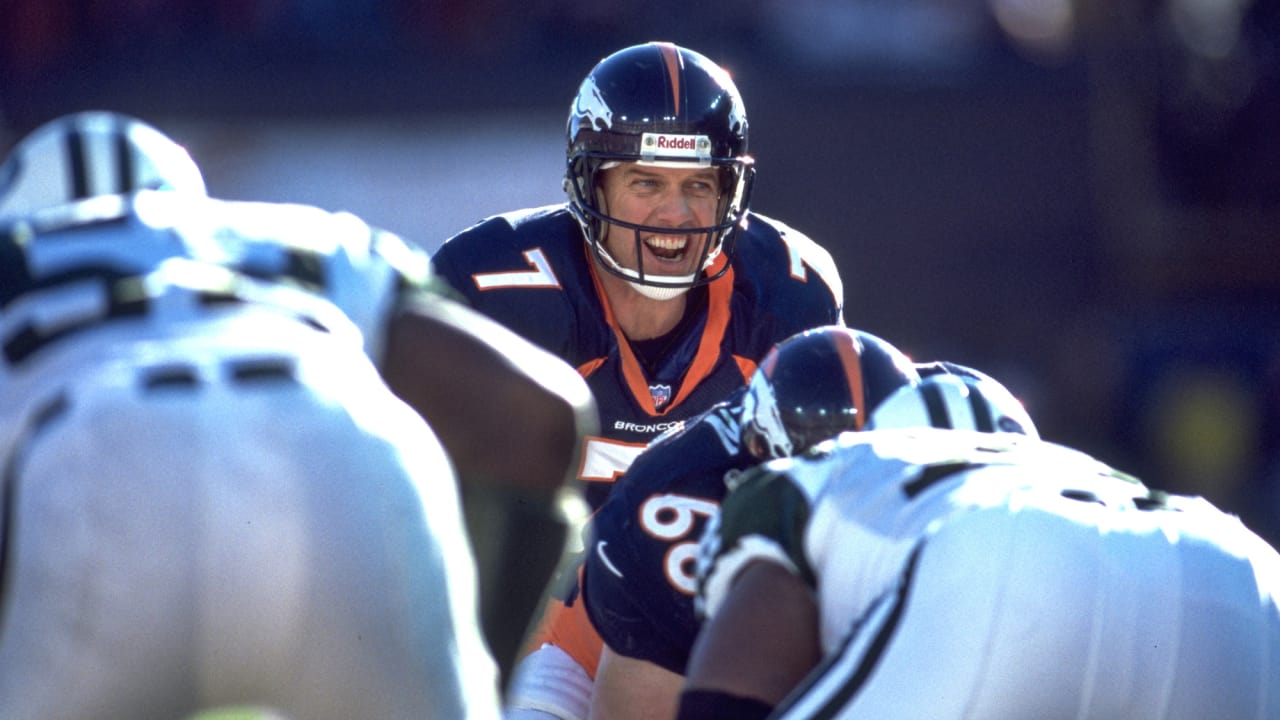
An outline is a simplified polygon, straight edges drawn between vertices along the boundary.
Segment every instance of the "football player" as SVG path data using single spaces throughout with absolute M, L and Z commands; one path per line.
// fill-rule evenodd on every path
M 432 476 L 415 494 L 444 488 L 436 510 L 447 554 L 422 545 L 380 602 L 401 603 L 386 619 L 392 626 L 428 599 L 438 608 L 369 644 L 371 648 L 395 634 L 402 653 L 428 654 L 466 679 L 466 694 L 486 716 L 484 689 L 493 672 L 483 649 L 475 653 L 469 547 L 447 522 L 456 503 L 452 467 L 456 467 L 478 516 L 499 516 L 493 526 L 505 529 L 514 510 L 526 536 L 498 535 L 490 549 L 512 542 L 523 550 L 524 572 L 513 574 L 496 565 L 481 590 L 501 622 L 486 628 L 494 651 L 509 664 L 563 546 L 565 523 L 559 509 L 583 434 L 595 421 L 594 407 L 583 380 L 562 362 L 473 311 L 425 291 L 426 259 L 390 234 L 375 230 L 353 216 L 301 206 L 218 201 L 207 197 L 194 164 L 172 141 L 138 120 L 104 112 L 64 117 L 36 131 L 17 147 L 0 174 L 0 212 L 7 220 L 0 245 L 2 279 L 4 444 L 14 458 L 25 455 L 30 425 L 74 378 L 88 378 L 109 363 L 121 374 L 142 363 L 134 349 L 193 348 L 186 335 L 208 336 L 210 363 L 224 348 L 245 354 L 285 351 L 265 333 L 260 348 L 248 321 L 223 322 L 223 311 L 284 318 L 289 328 L 306 323 L 381 366 L 376 393 L 353 371 L 351 384 L 373 395 L 368 404 L 402 407 L 397 400 L 377 400 L 389 384 L 405 402 L 442 429 L 436 436 L 416 419 L 393 434 L 380 420 L 366 429 L 392 457 L 352 476 L 352 482 L 401 455 L 416 460 L 414 473 Z M 294 424 L 285 404 L 270 412 L 245 412 L 243 445 L 209 441 L 224 452 L 289 457 L 302 443 L 285 438 L 275 447 L 261 427 L 273 413 L 281 433 Z M 387 699 L 431 695 L 435 669 L 406 654 L 406 688 Z M 350 444 L 337 429 L 311 438 L 311 455 L 328 460 Z M 429 704 L 443 717 L 469 712 L 451 699 L 447 687 Z M 194 395 L 187 416 L 238 415 Z M 321 347 L 298 340 L 308 355 L 285 361 L 304 369 L 320 363 Z M 326 386 L 326 412 L 340 413 L 350 398 Z M 349 716 L 380 715 L 377 703 L 358 711 L 348 702 L 328 711 Z M 515 435 L 504 453 L 481 452 L 498 433 Z M 201 372 L 175 373 L 176 382 L 203 386 Z M 345 457 L 331 462 L 335 478 L 351 472 Z M 413 507 L 398 520 L 388 530 L 412 526 Z M 415 629 L 420 621 L 441 626 L 434 636 Z M 440 443 L 450 455 L 443 463 L 429 452 Z M 403 546 L 409 537 L 399 530 L 395 540 L 388 548 Z M 435 649 L 423 651 L 421 640 L 440 640 Z M 177 367 L 192 359 L 175 351 Z M 195 456 L 193 473 L 208 465 Z M 300 332 L 279 330 L 281 341 Z M 403 411 L 383 410 L 403 422 Z
M 1238 521 L 1200 498 L 1172 496 L 1154 490 L 1086 455 L 1017 431 L 1029 417 L 972 410 L 973 388 L 960 394 L 953 378 L 940 375 L 885 401 L 868 427 L 889 427 L 898 418 L 918 418 L 920 409 L 945 404 L 944 427 L 977 425 L 985 415 L 997 418 L 983 433 L 968 429 L 877 429 L 841 436 L 812 455 L 771 462 L 745 475 L 726 499 L 699 549 L 699 603 L 706 620 L 690 661 L 679 718 L 1030 718 L 1134 718 L 1275 717 L 1280 709 L 1280 555 Z
M 772 458 L 794 455 L 841 432 L 862 429 L 876 406 L 893 392 L 919 380 L 908 358 L 887 342 L 871 334 L 835 325 L 806 331 L 782 342 L 764 359 L 746 389 L 674 433 L 662 436 L 639 456 L 592 520 L 593 535 L 583 568 L 583 599 L 591 621 L 605 642 L 591 700 L 591 717 L 609 718 L 674 717 L 689 652 L 700 625 L 693 609 L 695 552 L 700 535 L 738 473 Z
M 748 116 L 731 75 L 704 55 L 670 43 L 654 42 L 625 48 L 601 60 L 581 83 L 568 116 L 564 204 L 497 214 L 447 240 L 432 257 L 435 270 L 474 307 L 573 365 L 585 378 L 600 408 L 600 432 L 585 439 L 580 478 L 592 509 L 600 506 L 614 481 L 655 436 L 702 413 L 743 385 L 773 344 L 807 328 L 842 323 L 843 288 L 829 253 L 796 229 L 748 209 L 755 164 L 748 151 Z M 513 706 L 547 711 L 537 686 L 590 683 L 600 648 L 571 586 L 553 605 L 526 666 L 514 691 Z M 582 717 L 586 706 L 552 709 L 563 717 Z

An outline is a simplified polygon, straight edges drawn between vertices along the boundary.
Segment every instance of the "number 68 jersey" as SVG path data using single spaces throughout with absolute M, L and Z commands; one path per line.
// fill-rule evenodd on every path
M 613 652 L 651 662 L 683 675 L 699 625 L 692 603 L 696 587 L 695 569 L 698 540 L 726 492 L 725 476 L 757 463 L 741 446 L 741 391 L 676 432 L 661 437 L 642 453 L 593 517 L 588 545 L 583 563 L 582 598 L 593 626 Z
M 737 571 L 755 560 L 781 564 L 814 588 L 825 663 L 781 717 L 811 717 L 820 707 L 832 717 L 1124 717 L 1129 718 L 1280 717 L 1280 555 L 1239 521 L 1204 500 L 1156 492 L 1080 452 L 1022 436 L 927 429 L 848 433 L 800 458 L 776 461 L 752 471 L 728 495 L 699 547 L 700 611 L 712 617 L 723 603 Z

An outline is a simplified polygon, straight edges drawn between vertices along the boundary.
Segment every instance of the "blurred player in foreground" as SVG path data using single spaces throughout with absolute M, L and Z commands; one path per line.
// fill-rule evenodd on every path
M 580 377 L 564 364 L 464 309 L 420 291 L 427 264 L 398 239 L 349 216 L 298 206 L 216 201 L 206 197 L 198 170 L 180 147 L 144 123 L 114 114 L 73 115 L 36 130 L 13 153 L 0 172 L 0 437 L 5 469 L 3 605 L 0 606 L 0 717 L 174 717 L 207 705 L 262 703 L 295 717 L 497 717 L 495 666 L 482 644 L 475 617 L 475 572 L 459 511 L 453 465 L 462 479 L 481 483 L 493 508 L 543 509 L 545 522 L 530 528 L 530 573 L 504 589 L 537 598 L 563 545 L 563 519 L 552 513 L 594 409 Z M 461 426 L 477 414 L 454 414 L 463 396 L 489 405 L 473 434 L 493 429 L 492 415 L 528 423 L 533 449 L 516 441 L 500 459 L 475 452 L 480 440 Z M 535 606 L 513 605 L 512 615 L 525 614 L 505 642 L 513 650 Z M 419 415 L 452 420 L 438 440 Z
M 807 331 L 783 341 L 765 357 L 746 389 L 676 432 L 662 436 L 635 460 L 591 522 L 592 533 L 583 571 L 583 602 L 605 645 L 592 694 L 590 717 L 613 718 L 674 717 L 687 660 L 699 626 L 693 610 L 695 548 L 708 519 L 715 514 L 733 476 L 770 458 L 790 456 L 843 431 L 862 429 L 874 407 L 898 388 L 916 383 L 918 376 L 908 358 L 890 344 L 868 333 L 835 325 Z
M 923 429 L 875 430 L 883 413 L 887 425 L 964 403 L 941 379 L 926 381 L 884 402 L 866 433 L 847 433 L 799 458 L 771 462 L 741 477 L 699 548 L 700 606 L 708 618 L 691 657 L 679 718 L 1036 718 L 1272 718 L 1280 715 L 1280 555 L 1238 521 L 1202 499 L 1164 495 L 1079 452 L 1014 432 Z

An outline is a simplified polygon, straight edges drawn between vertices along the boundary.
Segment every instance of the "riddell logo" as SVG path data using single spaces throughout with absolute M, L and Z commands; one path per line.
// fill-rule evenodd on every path
M 664 136 L 658 136 L 656 143 L 659 149 L 675 149 L 686 150 L 696 148 L 696 142 L 693 138 L 680 136 Z
M 710 157 L 711 142 L 706 135 L 688 135 L 674 134 L 644 133 L 641 138 L 641 155 L 647 158 L 652 158 L 660 156 L 668 157 L 705 159 Z

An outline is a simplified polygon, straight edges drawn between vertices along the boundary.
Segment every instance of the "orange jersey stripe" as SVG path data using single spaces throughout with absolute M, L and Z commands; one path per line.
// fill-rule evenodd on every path
M 729 323 L 731 300 L 734 284 L 734 271 L 731 267 L 720 277 L 709 284 L 708 319 L 693 361 L 681 380 L 679 390 L 673 399 L 660 411 L 656 408 L 646 379 L 625 335 L 618 325 L 593 261 L 590 267 L 594 286 L 604 310 L 605 319 L 615 336 L 622 362 L 623 373 L 629 390 L 636 401 L 645 412 L 653 416 L 663 416 L 681 404 L 714 369 L 720 354 L 720 347 Z M 722 254 L 705 272 L 709 274 L 718 273 L 729 260 Z M 585 363 L 578 371 L 585 376 L 583 368 L 595 368 Z
M 588 617 L 580 595 L 569 605 L 558 599 L 549 599 L 538 627 L 532 635 L 526 648 L 526 654 L 546 644 L 551 644 L 561 649 L 583 668 L 594 681 L 603 647 L 603 641 L 595 630 Z

